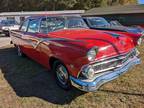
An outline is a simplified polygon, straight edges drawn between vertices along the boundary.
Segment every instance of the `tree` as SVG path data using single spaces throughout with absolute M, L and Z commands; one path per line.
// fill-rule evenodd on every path
M 132 4 L 136 4 L 137 2 L 137 0 L 1 0 L 0 5 L 0 12 L 9 11 L 41 11 L 48 10 L 46 11 L 57 10 L 66 10 L 73 9 L 77 10 L 78 9 L 83 9 L 87 10 L 95 7 L 103 7 L 117 5 Z

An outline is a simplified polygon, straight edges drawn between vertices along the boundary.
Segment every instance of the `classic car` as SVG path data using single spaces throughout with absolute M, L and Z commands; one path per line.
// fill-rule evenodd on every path
M 97 90 L 100 86 L 108 82 L 117 78 L 126 72 L 135 65 L 140 64 L 140 58 L 138 57 L 139 53 L 135 47 L 131 38 L 127 37 L 123 35 L 119 35 L 115 36 L 105 32 L 96 30 L 92 30 L 88 28 L 86 24 L 80 16 L 76 15 L 43 15 L 39 16 L 30 17 L 25 20 L 21 26 L 19 30 L 11 31 L 10 36 L 13 43 L 16 46 L 19 57 L 20 56 L 26 55 L 49 69 L 53 70 L 55 74 L 56 81 L 59 86 L 66 90 L 70 89 L 73 86 L 81 90 L 86 92 L 93 91 Z
M 109 21 L 109 22 L 112 28 L 112 26 L 119 28 L 120 29 L 121 29 L 126 32 L 136 33 L 140 33 L 140 34 L 144 32 L 144 28 L 143 28 L 140 26 L 136 25 L 126 26 L 122 25 L 119 21 L 115 20 L 111 20 L 113 21 Z M 123 28 L 124 29 L 122 29 L 122 28 Z
M 122 25 L 117 21 L 112 21 L 109 23 L 108 21 L 101 17 L 83 17 L 84 21 L 86 22 L 89 27 L 89 28 L 97 30 L 100 30 L 111 31 L 118 34 L 125 34 L 127 36 L 131 37 L 133 40 L 135 45 L 139 45 L 142 44 L 143 38 L 144 38 L 143 33 L 144 33 L 144 29 L 140 27 L 127 27 Z
M 8 20 L 2 20 L 0 23 L 0 27 L 1 33 L 6 34 L 4 35 L 9 36 L 9 31 L 12 30 L 18 30 L 20 26 L 19 25 L 15 20 L 10 20 L 6 19 Z

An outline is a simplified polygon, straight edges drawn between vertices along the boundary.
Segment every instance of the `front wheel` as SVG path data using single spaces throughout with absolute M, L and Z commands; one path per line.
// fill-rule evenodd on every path
M 61 62 L 57 61 L 55 63 L 54 61 L 53 71 L 54 69 L 56 81 L 58 85 L 62 88 L 66 90 L 69 90 L 71 86 L 71 84 L 69 78 L 69 74 L 67 69 Z

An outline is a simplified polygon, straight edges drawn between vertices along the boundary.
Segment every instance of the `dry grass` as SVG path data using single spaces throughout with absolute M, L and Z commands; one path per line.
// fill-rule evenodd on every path
M 52 108 L 50 107 L 58 108 L 56 107 L 65 108 L 67 107 L 72 108 L 106 108 L 104 107 L 111 108 L 128 108 L 126 107 L 135 108 L 144 108 L 144 46 L 139 47 L 138 49 L 140 50 L 141 54 L 142 61 L 141 65 L 139 65 L 130 70 L 128 73 L 113 81 L 101 87 L 97 92 L 89 93 L 84 93 L 78 90 L 74 89 L 70 91 L 64 91 L 58 87 L 55 83 L 52 73 L 47 71 L 47 70 L 40 65 L 31 60 L 27 58 L 21 58 L 16 55 L 16 51 L 13 47 L 9 45 L 0 49 L 0 108 Z

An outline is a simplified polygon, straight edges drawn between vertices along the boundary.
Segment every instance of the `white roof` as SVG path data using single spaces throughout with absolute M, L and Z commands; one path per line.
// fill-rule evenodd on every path
M 25 12 L 21 11 L 23 12 L 6 12 L 0 13 L 0 15 L 1 17 L 6 16 L 27 16 L 38 15 L 51 14 L 81 14 L 85 12 L 84 10 L 66 10 L 62 11 L 37 11 Z

